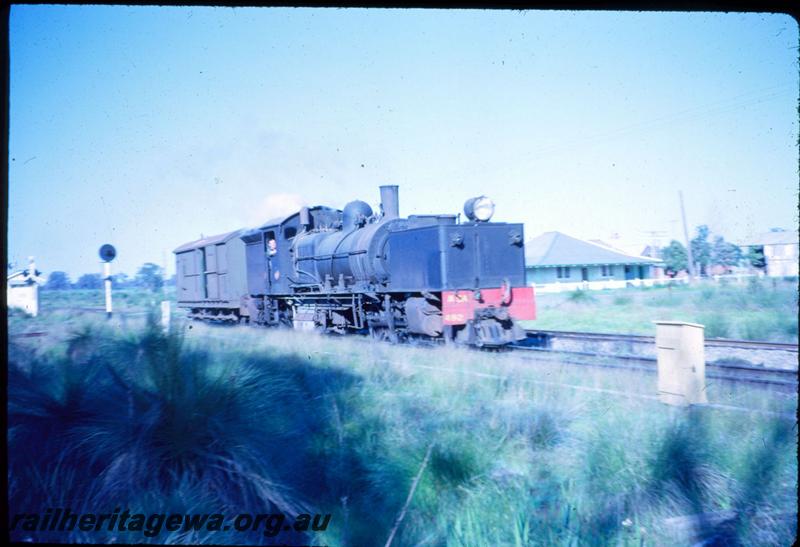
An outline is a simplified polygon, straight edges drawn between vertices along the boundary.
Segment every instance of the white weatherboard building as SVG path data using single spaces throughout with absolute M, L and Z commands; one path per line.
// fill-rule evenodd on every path
M 798 240 L 800 234 L 796 231 L 781 230 L 767 232 L 747 240 L 740 245 L 744 247 L 748 247 L 763 251 L 766 267 L 766 275 L 774 277 L 793 276 L 798 276 L 798 261 L 800 257 L 798 250 Z
M 602 243 L 579 239 L 560 232 L 553 231 L 544 233 L 526 242 L 526 263 L 527 283 L 545 291 L 616 288 L 651 284 L 661 271 L 662 261 L 648 257 L 630 254 Z
M 34 317 L 38 315 L 38 293 L 41 280 L 35 268 L 35 263 L 31 257 L 29 268 L 25 270 L 21 270 L 11 273 L 7 278 L 7 304 L 8 308 L 14 308 L 22 310 Z

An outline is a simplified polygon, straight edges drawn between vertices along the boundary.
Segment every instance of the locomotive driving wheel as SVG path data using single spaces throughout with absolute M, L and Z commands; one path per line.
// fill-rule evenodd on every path
M 388 341 L 391 343 L 399 343 L 399 337 L 396 332 L 391 331 L 389 328 L 383 327 L 370 327 L 370 334 L 373 340 L 380 341 Z

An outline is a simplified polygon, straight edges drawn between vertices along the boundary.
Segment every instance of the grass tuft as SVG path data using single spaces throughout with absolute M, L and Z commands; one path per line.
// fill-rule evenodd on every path
M 568 297 L 569 301 L 577 303 L 584 303 L 593 302 L 597 300 L 589 291 L 577 289 L 569 293 Z

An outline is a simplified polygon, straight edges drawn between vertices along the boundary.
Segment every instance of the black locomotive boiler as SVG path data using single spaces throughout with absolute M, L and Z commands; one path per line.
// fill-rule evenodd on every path
M 376 213 L 364 201 L 352 201 L 341 210 L 322 206 L 306 207 L 288 216 L 274 219 L 255 229 L 231 232 L 188 243 L 175 250 L 178 306 L 189 310 L 189 316 L 200 319 L 246 321 L 252 324 L 338 332 L 371 332 L 375 337 L 395 340 L 411 336 L 442 337 L 448 341 L 480 346 L 500 346 L 526 337 L 516 321 L 536 318 L 533 288 L 525 285 L 523 224 L 491 222 L 495 204 L 484 196 L 468 200 L 465 206 L 466 222 L 453 214 L 416 215 L 400 218 L 397 186 L 380 186 L 381 206 Z

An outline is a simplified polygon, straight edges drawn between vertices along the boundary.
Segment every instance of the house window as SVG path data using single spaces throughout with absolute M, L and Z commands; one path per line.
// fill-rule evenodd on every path
M 613 266 L 609 265 L 605 265 L 601 266 L 601 275 L 604 277 L 608 277 L 613 276 Z
M 560 279 L 569 278 L 570 276 L 570 267 L 557 267 L 557 278 Z

